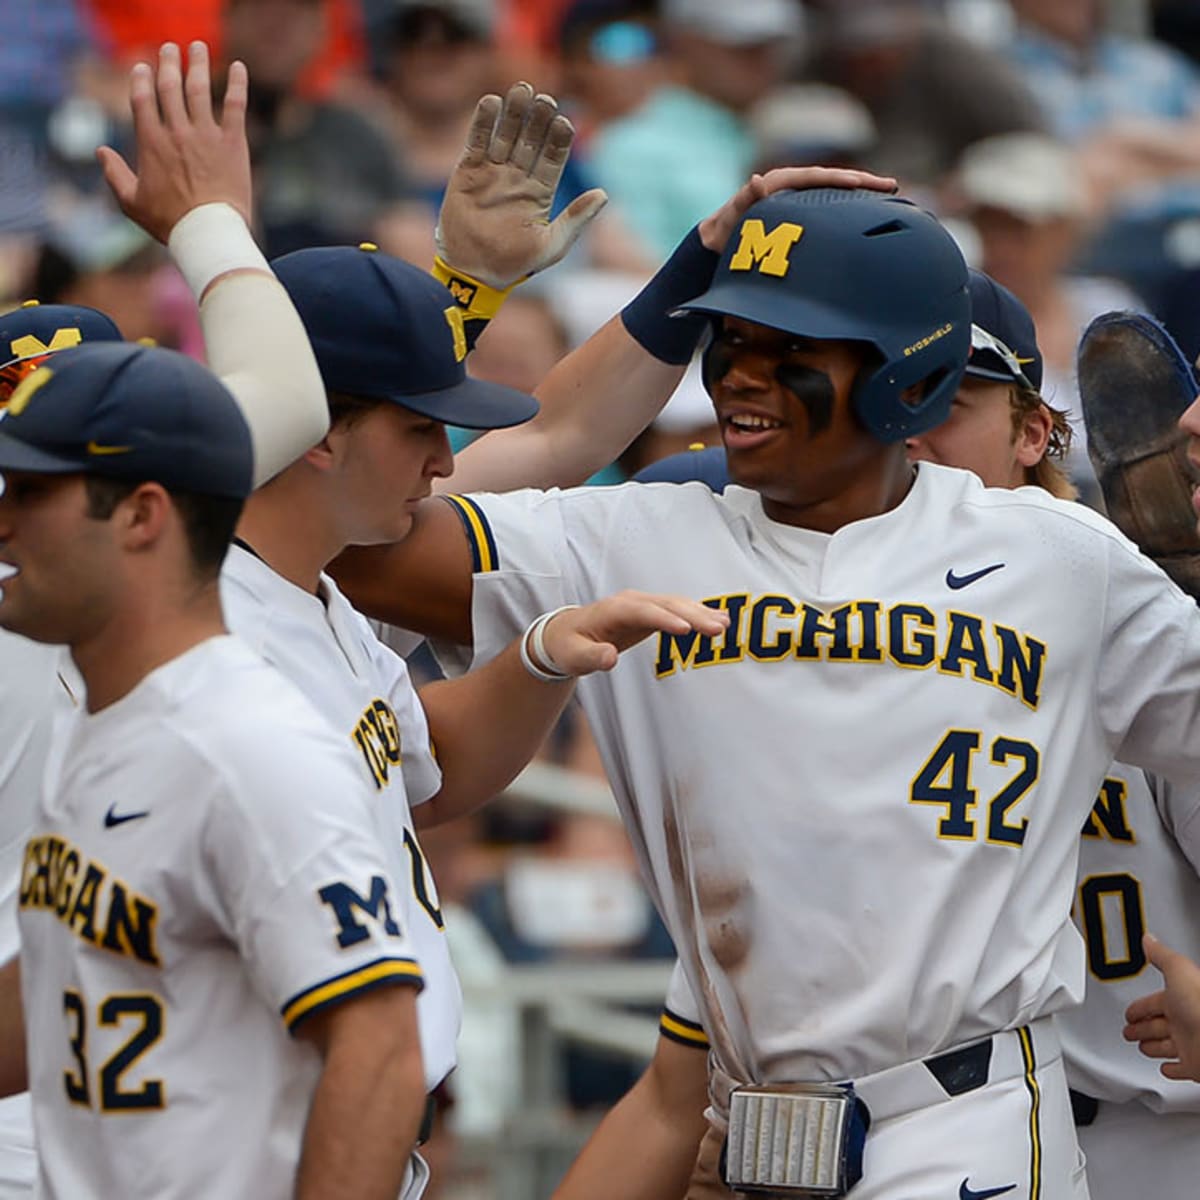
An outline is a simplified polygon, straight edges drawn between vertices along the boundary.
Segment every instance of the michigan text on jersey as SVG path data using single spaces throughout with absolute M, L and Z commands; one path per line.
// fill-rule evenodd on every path
M 51 835 L 30 839 L 25 850 L 19 901 L 21 909 L 50 911 L 77 936 L 90 944 L 156 966 L 161 966 L 154 940 L 158 908 L 114 877 L 100 864 L 86 857 L 62 837 Z
M 874 600 L 855 600 L 827 611 L 785 595 L 736 593 L 702 600 L 706 606 L 727 612 L 730 624 L 724 633 L 714 638 L 694 632 L 658 635 L 655 675 L 661 679 L 680 671 L 745 661 L 772 662 L 803 660 L 856 663 L 887 663 L 907 669 L 933 669 L 997 687 L 1036 710 L 1048 648 L 1034 636 L 972 614 L 952 610 L 938 611 L 919 603 L 884 604 Z

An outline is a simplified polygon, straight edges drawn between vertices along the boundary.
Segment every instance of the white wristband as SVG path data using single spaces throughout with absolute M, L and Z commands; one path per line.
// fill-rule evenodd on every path
M 544 645 L 544 632 L 546 627 L 555 616 L 570 609 L 578 608 L 578 605 L 565 605 L 540 615 L 528 627 L 520 640 L 519 653 L 522 664 L 529 674 L 543 682 L 557 683 L 572 679 L 573 675 L 560 671 Z
M 214 202 L 201 205 L 189 211 L 176 224 L 168 237 L 168 247 L 174 261 L 198 302 L 215 279 L 231 271 L 250 269 L 271 272 L 268 263 L 252 236 L 242 216 L 228 203 Z

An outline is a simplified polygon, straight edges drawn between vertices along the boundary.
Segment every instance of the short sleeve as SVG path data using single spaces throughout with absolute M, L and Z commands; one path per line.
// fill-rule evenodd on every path
M 367 789 L 353 760 L 314 716 L 304 738 L 291 738 L 287 756 L 273 756 L 268 746 L 252 752 L 242 745 L 237 763 L 225 763 L 220 797 L 206 826 L 204 852 L 219 892 L 219 901 L 258 993 L 278 1010 L 290 1030 L 319 1010 L 377 987 L 400 984 L 420 987 L 423 981 L 410 941 L 401 926 L 402 896 L 386 865 Z
M 710 1043 L 700 1021 L 699 1007 L 696 1003 L 680 962 L 677 960 L 673 969 L 659 1023 L 659 1035 L 680 1044 L 702 1050 L 708 1050 Z

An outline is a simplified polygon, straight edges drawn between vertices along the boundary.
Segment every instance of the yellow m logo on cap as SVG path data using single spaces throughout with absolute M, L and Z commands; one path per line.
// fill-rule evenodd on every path
M 729 263 L 730 271 L 745 271 L 756 269 L 763 274 L 779 277 L 786 276 L 790 266 L 789 253 L 803 233 L 803 226 L 784 221 L 767 233 L 762 219 L 753 218 L 744 221 L 740 231 L 740 239 L 736 250 Z
M 62 350 L 81 344 L 82 338 L 80 330 L 74 326 L 56 330 L 48 345 L 44 343 L 37 336 L 30 334 L 16 338 L 10 344 L 12 357 L 16 359 L 26 358 Z

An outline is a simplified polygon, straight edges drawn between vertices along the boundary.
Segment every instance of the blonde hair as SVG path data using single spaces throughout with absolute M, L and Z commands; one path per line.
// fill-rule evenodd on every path
M 1065 412 L 1049 406 L 1036 389 L 1013 384 L 1010 395 L 1014 436 L 1020 433 L 1029 414 L 1043 408 L 1051 417 L 1051 427 L 1044 455 L 1035 465 L 1025 468 L 1025 483 L 1043 488 L 1058 499 L 1078 500 L 1078 490 L 1069 478 L 1063 465 L 1071 444 L 1072 432 Z

